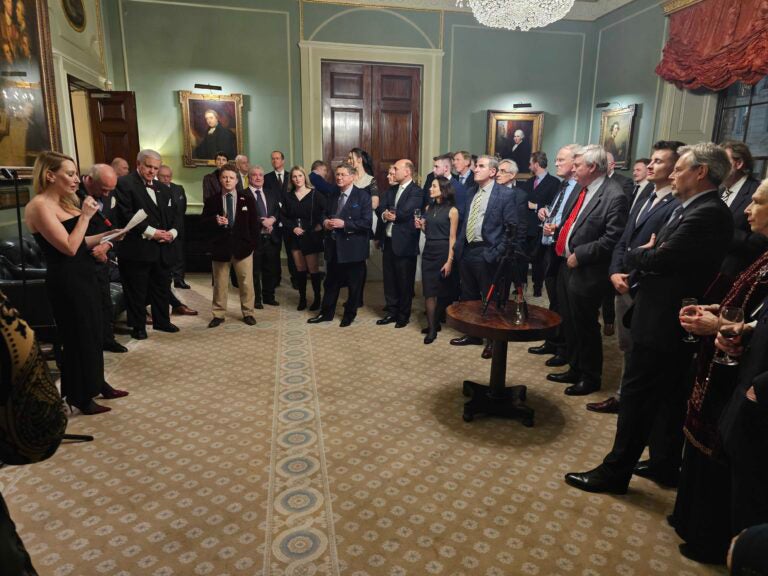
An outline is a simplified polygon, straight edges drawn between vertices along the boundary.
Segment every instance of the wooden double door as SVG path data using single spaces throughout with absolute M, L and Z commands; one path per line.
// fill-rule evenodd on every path
M 347 158 L 350 150 L 357 147 L 367 151 L 372 156 L 374 171 L 380 190 L 384 190 L 388 187 L 386 175 L 390 165 L 403 158 L 411 159 L 418 171 L 420 133 L 421 67 L 397 66 L 350 62 L 322 61 L 323 122 L 323 155 L 334 167 Z

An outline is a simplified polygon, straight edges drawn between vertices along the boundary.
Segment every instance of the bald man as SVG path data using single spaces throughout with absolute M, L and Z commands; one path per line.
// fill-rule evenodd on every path
M 130 167 L 128 163 L 124 158 L 120 157 L 116 157 L 111 161 L 111 166 L 115 173 L 118 178 L 127 175 L 130 171 Z
M 107 222 L 111 223 L 113 210 L 116 204 L 115 198 L 111 194 L 117 184 L 117 176 L 114 169 L 106 164 L 96 164 L 81 178 L 79 194 L 81 198 L 87 194 L 95 199 L 104 218 L 96 216 L 92 218 L 89 225 L 88 234 L 97 234 L 107 231 L 110 227 Z M 118 281 L 118 274 L 112 263 L 114 256 L 110 257 L 109 252 L 112 248 L 111 244 L 107 242 L 96 246 L 91 252 L 97 263 L 97 278 L 99 285 L 99 292 L 102 305 L 103 331 L 103 349 L 110 352 L 121 353 L 127 352 L 127 348 L 116 341 L 114 335 L 113 320 L 114 312 L 111 297 L 110 282 L 113 275 Z

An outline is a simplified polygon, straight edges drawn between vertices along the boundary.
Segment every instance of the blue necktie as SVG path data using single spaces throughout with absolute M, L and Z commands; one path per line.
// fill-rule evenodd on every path
M 233 227 L 234 223 L 234 200 L 232 194 L 228 193 L 226 196 L 226 207 L 228 223 L 228 227 Z
M 651 210 L 654 204 L 656 197 L 656 192 L 654 191 L 650 195 L 646 205 L 638 218 L 638 221 L 644 218 Z

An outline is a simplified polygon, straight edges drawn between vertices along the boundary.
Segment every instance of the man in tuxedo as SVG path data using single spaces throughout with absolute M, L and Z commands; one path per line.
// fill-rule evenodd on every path
M 130 171 L 130 167 L 128 163 L 124 158 L 120 157 L 116 157 L 111 161 L 111 166 L 115 172 L 115 173 L 118 178 L 127 175 Z
M 414 211 L 423 208 L 424 202 L 423 190 L 413 180 L 414 165 L 410 160 L 402 159 L 394 164 L 394 178 L 396 185 L 386 191 L 380 205 L 381 218 L 384 227 L 383 242 L 383 276 L 385 300 L 385 316 L 377 321 L 377 325 L 384 325 L 394 323 L 396 328 L 404 328 L 408 323 L 410 318 L 419 245 L 420 230 L 415 227 L 414 218 Z
M 340 290 L 343 285 L 348 285 L 348 296 L 340 327 L 348 327 L 354 320 L 360 300 L 365 268 L 365 262 L 369 254 L 369 234 L 372 223 L 372 207 L 370 195 L 352 185 L 356 177 L 356 169 L 351 164 L 344 162 L 336 168 L 335 175 L 338 191 L 329 196 L 323 226 L 326 231 L 325 247 L 326 275 L 321 313 L 307 322 L 312 324 L 333 321 Z
M 478 157 L 474 173 L 474 181 L 477 187 L 473 189 L 469 199 L 467 217 L 460 225 L 454 250 L 460 266 L 461 288 L 461 299 L 466 301 L 479 300 L 486 296 L 498 264 L 508 249 L 507 227 L 517 227 L 519 223 L 518 218 L 518 209 L 514 202 L 512 190 L 495 183 L 499 165 L 498 160 L 494 157 L 483 155 Z M 455 346 L 476 345 L 483 344 L 483 339 L 465 335 L 451 340 L 450 344 Z M 492 350 L 491 344 L 487 343 L 484 351 L 486 358 Z M 517 251 L 523 247 L 517 245 L 511 248 Z
M 433 157 L 433 170 L 426 176 L 423 186 L 425 200 L 430 196 L 428 192 L 435 177 L 442 176 L 450 180 L 452 179 L 451 169 L 452 167 L 452 155 L 449 153 Z
M 204 176 L 202 184 L 203 192 L 203 203 L 210 197 L 218 197 L 221 195 L 220 172 L 221 167 L 222 167 L 228 163 L 228 157 L 224 152 L 218 151 L 215 156 L 215 167 L 214 171 Z
M 728 155 L 732 168 L 730 173 L 723 183 L 721 189 L 721 197 L 731 211 L 734 223 L 734 235 L 720 272 L 731 281 L 753 261 L 766 248 L 764 236 L 752 233 L 745 212 L 746 207 L 750 204 L 752 196 L 758 187 L 760 182 L 751 176 L 754 162 L 750 149 L 744 142 L 724 142 L 722 146 Z
M 626 263 L 626 256 L 631 250 L 647 243 L 652 234 L 657 234 L 672 212 L 680 203 L 672 194 L 672 184 L 671 175 L 678 157 L 677 150 L 685 144 L 677 141 L 659 141 L 654 144 L 652 158 L 647 167 L 647 178 L 653 188 L 650 195 L 643 201 L 635 204 L 630 211 L 628 221 L 621 238 L 614 249 L 609 270 L 611 282 L 616 293 L 615 308 L 618 318 L 618 338 L 619 348 L 623 353 L 625 367 L 631 348 L 631 332 L 621 321 L 633 303 L 633 287 L 638 283 L 638 271 L 630 269 Z M 604 413 L 618 413 L 621 385 L 615 395 L 601 402 L 586 404 L 589 410 Z
M 113 213 L 116 203 L 115 197 L 111 194 L 117 183 L 117 177 L 113 168 L 105 164 L 95 164 L 80 180 L 78 196 L 82 198 L 87 194 L 93 198 L 99 206 L 99 211 L 103 217 L 96 216 L 90 220 L 88 234 L 100 234 L 111 229 L 110 223 L 114 217 Z M 91 252 L 97 263 L 97 277 L 99 288 L 102 312 L 103 328 L 103 350 L 118 353 L 127 352 L 127 348 L 115 340 L 113 324 L 114 311 L 111 296 L 110 284 L 113 265 L 109 254 L 113 249 L 113 243 L 105 242 L 94 247 Z
M 578 196 L 577 183 L 573 176 L 574 154 L 581 146 L 577 144 L 570 144 L 558 150 L 555 161 L 556 174 L 561 180 L 558 192 L 553 201 L 549 214 L 543 206 L 538 212 L 538 219 L 543 222 L 541 243 L 544 256 L 545 277 L 544 282 L 548 295 L 549 309 L 563 316 L 558 302 L 557 277 L 561 266 L 565 264 L 564 256 L 555 253 L 556 241 L 560 231 Z M 542 355 L 550 354 L 554 356 L 546 360 L 545 365 L 549 367 L 559 367 L 567 364 L 567 355 L 565 339 L 561 324 L 548 339 L 541 345 L 528 348 L 528 353 Z
M 289 177 L 288 173 L 285 169 L 285 160 L 283 152 L 275 149 L 271 154 L 270 161 L 273 168 L 273 171 L 266 174 L 264 178 L 264 185 L 265 189 L 277 194 L 281 206 L 289 188 Z M 288 239 L 290 232 L 280 227 L 281 232 L 285 246 L 285 251 L 287 256 L 286 260 L 292 287 L 296 288 L 296 269 L 288 244 Z M 278 272 L 277 285 L 281 283 L 281 271 Z
M 280 206 L 278 194 L 273 190 L 266 190 L 264 186 L 264 172 L 262 166 L 253 166 L 248 173 L 249 185 L 247 189 L 254 198 L 260 227 L 259 231 L 260 243 L 253 256 L 253 283 L 255 295 L 255 305 L 256 309 L 262 309 L 264 304 L 275 306 L 279 305 L 275 298 L 275 291 L 280 265 L 280 257 L 281 237 L 279 224 Z
M 453 181 L 455 193 L 455 204 L 460 216 L 460 220 L 466 219 L 466 212 L 468 208 L 468 199 L 475 185 L 474 174 L 470 167 L 472 159 L 471 154 L 466 151 L 458 151 L 452 155 L 452 166 L 455 176 L 455 182 Z
M 184 241 L 185 237 L 184 230 L 184 222 L 187 206 L 187 198 L 183 186 L 177 184 L 172 181 L 173 175 L 172 169 L 168 165 L 162 164 L 158 172 L 157 179 L 163 184 L 168 187 L 173 201 L 177 210 L 177 224 L 178 236 L 174 243 L 176 251 L 176 261 L 172 268 L 172 272 L 173 284 L 175 288 L 184 289 L 191 289 L 190 285 L 186 283 L 184 278 L 185 268 Z
M 607 153 L 598 145 L 588 145 L 575 151 L 573 172 L 579 188 L 576 200 L 559 233 L 555 245 L 556 254 L 565 258 L 565 265 L 560 267 L 557 280 L 558 301 L 563 319 L 562 326 L 566 341 L 569 368 L 566 372 L 549 374 L 546 379 L 555 382 L 572 384 L 564 391 L 568 395 L 585 395 L 601 389 L 603 354 L 598 315 L 608 281 L 608 269 L 612 252 L 623 231 L 628 212 L 628 198 L 617 183 L 607 177 Z
M 247 156 L 239 153 L 235 158 L 235 163 L 238 173 L 238 190 L 246 190 L 249 186 L 249 160 Z
M 193 154 L 195 158 L 206 159 L 214 159 L 217 154 L 221 151 L 229 158 L 233 158 L 237 153 L 237 148 L 236 137 L 234 133 L 220 124 L 220 118 L 218 112 L 212 109 L 209 109 L 204 112 L 204 117 L 208 128 L 203 138 L 195 148 Z
M 701 298 L 718 271 L 733 233 L 733 222 L 730 212 L 720 199 L 717 188 L 731 170 L 725 150 L 710 142 L 679 148 L 679 157 L 672 175 L 674 194 L 681 203 L 672 213 L 658 235 L 652 235 L 649 242 L 628 252 L 625 265 L 641 273 L 631 313 L 632 346 L 624 374 L 617 429 L 613 447 L 600 466 L 588 472 L 566 474 L 565 480 L 569 485 L 590 492 L 626 493 L 629 482 L 654 426 L 659 427 L 659 415 L 666 414 L 665 427 L 668 450 L 666 462 L 655 460 L 658 469 L 645 471 L 644 476 L 666 482 L 679 474 L 683 437 L 682 428 L 685 411 L 685 377 L 694 349 L 682 342 L 683 334 L 678 317 L 683 297 Z
M 529 196 L 525 189 L 519 186 L 516 179 L 518 172 L 518 165 L 511 159 L 500 160 L 496 180 L 498 184 L 509 189 L 512 194 L 512 202 L 516 209 L 518 223 L 516 233 L 516 242 L 518 246 L 526 246 L 527 238 Z M 521 288 L 526 284 L 527 276 L 528 260 L 520 257 L 517 262 L 511 278 L 507 280 L 512 281 L 516 288 Z
M 651 162 L 651 158 L 640 158 L 633 164 L 633 177 L 634 187 L 632 192 L 630 209 L 633 209 L 638 202 L 644 202 L 648 197 L 654 188 L 653 184 L 648 181 L 648 167 Z
M 231 164 L 227 164 L 220 169 L 220 177 L 222 193 L 219 197 L 211 197 L 205 201 L 200 224 L 205 227 L 210 237 L 211 247 L 213 279 L 213 296 L 212 309 L 213 317 L 208 326 L 214 328 L 224 323 L 227 307 L 230 265 L 234 268 L 237 277 L 241 308 L 244 323 L 250 326 L 257 324 L 254 315 L 254 294 L 252 281 L 253 251 L 259 246 L 260 229 L 255 202 L 253 195 L 245 191 L 237 190 L 238 168 Z
M 560 181 L 547 172 L 548 160 L 545 152 L 538 151 L 531 154 L 529 162 L 529 170 L 534 176 L 524 184 L 528 197 L 526 217 L 527 221 L 526 232 L 526 252 L 530 259 L 534 296 L 541 296 L 545 273 L 545 251 L 541 248 L 542 230 L 538 216 L 539 209 L 551 204 L 560 187 Z M 527 263 L 525 263 L 526 273 L 523 281 L 527 280 Z
M 128 323 L 132 328 L 132 338 L 146 339 L 146 302 L 150 303 L 154 330 L 169 332 L 178 332 L 179 328 L 171 323 L 169 317 L 169 298 L 171 278 L 171 267 L 175 258 L 175 248 L 172 244 L 178 236 L 177 225 L 177 212 L 167 187 L 156 184 L 155 178 L 162 163 L 161 155 L 153 150 L 145 149 L 138 153 L 136 170 L 117 180 L 115 225 L 122 228 L 126 225 L 138 210 L 143 210 L 147 215 L 146 219 L 132 229 L 118 245 L 119 266 L 127 307 Z

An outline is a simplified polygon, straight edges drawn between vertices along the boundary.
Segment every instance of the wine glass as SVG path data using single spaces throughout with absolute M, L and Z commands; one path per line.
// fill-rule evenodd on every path
M 414 212 L 414 218 L 416 219 L 420 219 L 422 214 L 422 213 L 421 209 L 415 209 Z
M 545 212 L 546 216 L 545 220 L 541 221 L 539 225 L 542 229 L 544 225 L 548 223 L 552 223 L 551 216 L 551 212 L 552 206 L 550 205 L 545 205 L 543 208 Z
M 725 306 L 720 309 L 718 328 L 720 335 L 729 340 L 734 340 L 742 333 L 744 326 L 744 312 L 741 307 Z M 722 365 L 733 366 L 740 364 L 738 359 L 732 357 L 718 349 L 713 359 L 714 362 Z
M 692 307 L 698 306 L 698 302 L 696 298 L 683 298 L 681 304 L 681 308 L 684 309 L 687 307 L 691 307 L 683 314 L 686 316 L 695 316 L 698 314 L 698 310 Z M 688 332 L 686 336 L 682 340 L 683 342 L 688 343 L 695 343 L 699 342 L 699 338 L 692 333 Z
M 296 226 L 299 228 L 303 229 L 303 223 L 302 218 L 297 218 L 296 221 Z

